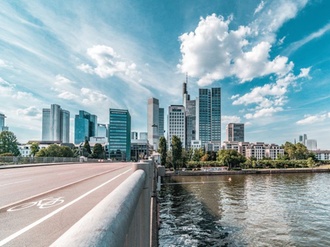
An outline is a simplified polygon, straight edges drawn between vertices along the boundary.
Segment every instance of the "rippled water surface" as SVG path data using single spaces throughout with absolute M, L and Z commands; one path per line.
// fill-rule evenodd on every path
M 330 173 L 309 174 L 251 175 L 219 176 L 173 177 L 165 180 L 160 193 L 160 214 L 161 224 L 159 232 L 159 246 L 302 246 L 330 246 Z

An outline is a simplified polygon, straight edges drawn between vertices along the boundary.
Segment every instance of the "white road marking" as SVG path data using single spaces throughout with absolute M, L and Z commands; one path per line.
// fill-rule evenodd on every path
M 0 184 L 0 188 L 1 187 L 14 184 L 21 183 L 29 181 L 31 181 L 31 179 L 25 179 L 27 180 L 22 180 L 10 183 L 4 184 Z
M 102 184 L 89 191 L 72 201 L 65 205 L 60 208 L 57 209 L 51 213 L 45 216 L 29 225 L 13 234 L 6 238 L 0 241 L 0 246 L 2 246 L 6 244 L 14 239 L 18 237 L 27 231 L 38 225 L 55 215 L 63 210 L 68 207 L 72 205 L 85 197 L 90 194 L 109 183 L 128 172 L 132 170 L 132 168 L 130 168 L 130 169 L 118 175 Z

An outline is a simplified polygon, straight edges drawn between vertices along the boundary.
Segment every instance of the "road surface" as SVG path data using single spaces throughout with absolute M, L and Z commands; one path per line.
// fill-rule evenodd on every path
M 121 183 L 134 172 L 133 163 L 82 163 L 78 164 L 58 165 L 7 169 L 0 169 L 0 246 L 49 246 L 75 223 Z

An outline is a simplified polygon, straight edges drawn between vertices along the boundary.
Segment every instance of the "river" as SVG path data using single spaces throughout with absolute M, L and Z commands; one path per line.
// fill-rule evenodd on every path
M 298 174 L 255 175 L 209 176 L 186 176 L 165 178 L 159 193 L 160 201 L 160 217 L 161 223 L 159 231 L 159 247 L 184 246 L 273 246 L 326 246 L 330 246 L 330 173 L 300 173 Z

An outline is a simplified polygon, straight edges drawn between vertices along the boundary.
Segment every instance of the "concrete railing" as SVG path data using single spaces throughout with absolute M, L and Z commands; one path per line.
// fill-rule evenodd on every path
M 93 246 L 97 247 L 102 246 L 118 247 L 139 246 L 144 247 L 157 246 L 157 237 L 153 236 L 159 231 L 155 225 L 157 214 L 154 212 L 156 200 L 155 196 L 156 182 L 156 169 L 153 161 L 149 160 L 135 164 L 136 171 L 96 206 L 57 240 L 51 246 Z

